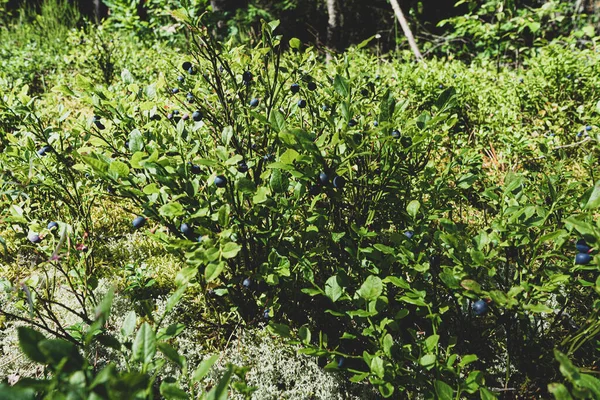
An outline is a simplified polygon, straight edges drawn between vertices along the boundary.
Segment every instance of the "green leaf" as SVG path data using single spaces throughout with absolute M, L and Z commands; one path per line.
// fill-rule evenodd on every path
M 375 375 L 380 378 L 383 378 L 385 374 L 385 369 L 384 362 L 380 357 L 376 356 L 372 358 L 370 365 L 370 371 Z
M 288 191 L 289 181 L 287 177 L 280 169 L 273 169 L 271 171 L 270 184 L 271 188 L 274 193 L 284 193 Z
M 460 285 L 465 289 L 471 291 L 475 293 L 481 293 L 481 285 L 475 281 L 470 279 L 466 279 L 462 281 L 461 281 Z
M 217 263 L 212 262 L 207 265 L 205 271 L 205 279 L 207 283 L 212 281 L 218 278 L 219 275 L 221 274 L 225 267 L 226 263 L 222 261 Z
M 388 88 L 383 96 L 380 104 L 379 115 L 379 122 L 383 122 L 391 120 L 393 116 L 395 109 L 396 101 L 392 94 L 391 90 Z
M 478 360 L 478 359 L 477 355 L 471 354 L 467 355 L 465 355 L 461 360 L 459 364 L 460 367 L 462 368 L 473 362 Z
M 418 116 L 416 122 L 417 127 L 421 130 L 424 130 L 427 126 L 428 122 L 432 119 L 428 112 L 424 112 Z
M 553 309 L 543 304 L 539 303 L 537 304 L 527 304 L 523 306 L 524 309 L 530 311 L 534 313 L 552 313 Z
M 378 277 L 370 275 L 361 286 L 357 293 L 362 298 L 368 301 L 377 299 L 383 291 L 383 284 L 382 280 Z
M 53 92 L 57 93 L 61 93 L 68 96 L 74 96 L 75 94 L 68 86 L 64 85 L 56 85 L 50 90 Z
M 192 378 L 192 382 L 198 382 L 204 378 L 208 373 L 210 369 L 215 363 L 219 359 L 219 355 L 215 354 L 206 359 L 202 361 L 194 372 Z
M 220 226 L 224 228 L 228 226 L 230 221 L 230 217 L 231 209 L 229 205 L 230 204 L 224 204 L 219 208 L 218 213 L 218 222 Z
M 176 291 L 172 294 L 171 294 L 167 300 L 164 313 L 165 315 L 171 312 L 174 308 L 179 302 L 183 296 L 187 288 L 187 285 L 183 285 L 179 287 L 178 287 Z
M 311 333 L 309 328 L 305 325 L 304 325 L 298 330 L 298 335 L 303 343 L 306 344 L 310 344 L 311 340 Z
M 279 336 L 286 338 L 290 337 L 290 330 L 289 326 L 272 322 L 271 321 L 267 327 L 267 328 L 270 332 Z
M 245 177 L 242 177 L 236 181 L 236 187 L 239 192 L 250 195 L 255 193 L 256 191 L 256 187 L 255 183 L 251 180 Z
M 221 140 L 222 138 L 222 143 L 226 146 L 228 146 L 234 134 L 233 127 L 231 126 L 226 126 L 223 130 Z
M 176 202 L 169 202 L 171 203 L 164 204 L 159 210 L 159 214 L 167 218 L 171 218 L 179 216 L 184 214 L 184 209 L 182 205 L 180 203 Z
M 188 396 L 186 392 L 181 389 L 178 383 L 169 383 L 163 380 L 160 386 L 160 394 L 167 400 L 187 400 Z
M 395 389 L 391 382 L 386 382 L 382 385 L 378 385 L 378 389 L 381 394 L 384 398 L 388 398 L 392 396 L 394 392 Z
M 560 371 L 565 378 L 572 382 L 579 380 L 580 376 L 578 368 L 574 366 L 567 356 L 556 349 L 554 349 L 554 354 L 555 358 L 560 364 Z
M 548 386 L 548 391 L 552 394 L 553 394 L 555 399 L 558 400 L 571 400 L 573 399 L 567 388 L 562 384 L 558 383 L 550 383 Z M 482 398 L 483 400 L 483 395 Z
M 149 364 L 152 360 L 156 353 L 156 339 L 155 334 L 150 325 L 146 322 L 144 322 L 138 331 L 132 347 L 132 359 L 135 361 L 140 361 L 145 364 Z
M 84 364 L 84 359 L 78 351 L 74 344 L 61 339 L 50 339 L 41 341 L 38 346 L 39 350 L 45 355 L 48 364 L 54 367 L 58 366 L 63 360 L 66 362 L 62 369 L 65 371 L 73 371 L 81 369 Z
M 280 20 L 274 20 L 267 23 L 268 28 L 269 26 L 270 33 L 273 33 L 280 24 Z
M 300 50 L 302 42 L 298 38 L 294 37 L 289 40 L 289 44 L 290 48 L 298 50 Z
M 384 254 L 395 254 L 396 252 L 394 249 L 394 248 L 378 243 L 376 244 L 374 244 L 373 247 Z
M 595 184 L 592 192 L 585 206 L 584 205 L 584 209 L 591 210 L 600 207 L 600 180 L 598 180 Z
M 123 162 L 115 160 L 111 162 L 108 170 L 109 172 L 114 174 L 118 177 L 122 178 L 128 176 L 130 172 L 128 165 Z
M 15 387 L 8 386 L 4 384 L 0 384 L 0 400 L 34 400 L 36 392 L 33 388 Z
M 334 303 L 342 296 L 343 292 L 343 288 L 339 285 L 340 279 L 336 276 L 332 276 L 326 281 L 325 286 L 325 295 L 330 298 Z
M 581 374 L 578 382 L 577 383 L 580 387 L 588 389 L 593 393 L 595 399 L 600 399 L 600 380 L 588 374 Z
M 135 311 L 134 312 L 133 310 L 128 313 L 123 322 L 123 324 L 121 328 L 121 333 L 123 337 L 128 337 L 132 335 L 135 329 L 137 319 Z
M 267 187 L 263 186 L 259 186 L 257 190 L 255 195 L 253 197 L 253 203 L 258 204 L 266 202 L 268 198 L 270 191 Z
M 451 386 L 442 381 L 436 380 L 434 383 L 435 390 L 437 395 L 437 399 L 442 400 L 453 400 L 454 394 L 454 392 Z
M 100 173 L 101 174 L 106 174 L 108 171 L 109 166 L 106 162 L 95 157 L 83 155 L 81 157 L 84 162 L 91 167 L 95 171 Z
M 438 335 L 430 335 L 425 341 L 425 347 L 428 352 L 433 352 L 437 346 L 440 336 Z
M 282 132 L 285 128 L 286 126 L 285 121 L 285 117 L 280 111 L 276 110 L 272 110 L 272 111 L 269 117 L 269 122 L 274 131 L 278 133 Z
M 213 387 L 207 395 L 205 400 L 227 400 L 229 383 L 231 379 L 233 372 L 232 366 L 229 366 L 224 374 L 220 379 L 215 387 Z
M 40 363 L 46 363 L 46 357 L 40 350 L 38 346 L 40 342 L 46 339 L 43 334 L 30 328 L 26 327 L 18 327 L 17 329 L 20 348 L 27 357 L 33 361 Z
M 482 387 L 480 387 L 480 396 L 481 400 L 496 400 L 497 398 L 497 396 L 486 388 Z
M 357 49 L 361 49 L 367 46 L 371 41 L 377 37 L 377 35 L 374 35 L 364 40 L 357 45 Z
M 344 78 L 339 74 L 335 76 L 334 83 L 334 87 L 338 94 L 345 99 L 349 98 L 350 93 L 350 89 L 349 84 L 345 78 Z
M 130 132 L 129 137 L 129 150 L 133 153 L 141 152 L 143 150 L 144 146 L 144 139 L 142 133 L 137 129 L 135 129 Z
M 228 259 L 233 258 L 237 255 L 242 248 L 240 245 L 234 242 L 228 242 L 223 246 L 221 250 L 221 254 L 223 257 Z
M 437 359 L 435 355 L 436 354 L 427 354 L 420 358 L 419 363 L 421 365 L 425 367 L 431 366 L 434 365 Z
M 181 368 L 185 367 L 184 366 L 184 358 L 178 354 L 178 352 L 169 344 L 165 342 L 158 342 L 157 346 L 160 352 L 168 359 L 174 363 Z
M 407 206 L 407 211 L 410 216 L 414 219 L 415 219 L 418 212 L 420 208 L 420 202 L 417 200 L 411 200 Z
M 443 91 L 440 95 L 435 104 L 439 111 L 440 110 L 444 110 L 452 107 L 455 103 L 455 96 L 456 92 L 454 88 L 450 87 Z
M 408 282 L 402 278 L 393 276 L 388 276 L 382 281 L 385 283 L 391 283 L 395 286 L 399 287 L 403 289 L 410 290 L 411 288 Z

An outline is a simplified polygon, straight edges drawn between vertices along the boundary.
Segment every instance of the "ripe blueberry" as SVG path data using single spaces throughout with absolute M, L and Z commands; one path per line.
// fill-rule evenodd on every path
M 404 234 L 408 239 L 412 239 L 413 235 L 414 237 L 414 232 L 412 231 L 405 231 Z
M 257 98 L 253 98 L 252 100 L 251 98 L 250 105 L 252 107 L 257 107 L 259 103 L 259 100 Z
M 328 175 L 324 172 L 320 172 L 319 177 L 319 181 L 321 184 L 326 185 L 328 182 L 329 184 L 329 179 Z
M 342 189 L 345 185 L 346 181 L 344 180 L 346 179 L 341 176 L 335 176 L 333 180 L 333 187 L 337 189 Z
M 337 364 L 338 368 L 342 368 L 344 366 L 345 362 L 345 358 L 342 356 L 341 355 L 338 359 L 338 363 Z
M 46 154 L 47 153 L 52 150 L 51 146 L 44 146 L 38 150 L 37 153 L 40 156 L 45 156 Z
M 290 86 L 290 89 L 293 94 L 294 93 L 298 93 L 300 89 L 300 88 L 299 84 L 295 83 Z
M 192 115 L 192 119 L 197 122 L 201 121 L 203 119 L 203 115 L 201 111 L 199 110 L 195 111 L 194 112 Z
M 47 229 L 50 230 L 54 229 L 52 228 L 58 227 L 58 223 L 54 221 L 52 221 L 47 225 Z
M 188 74 L 193 75 L 197 74 L 196 73 L 196 71 L 193 67 L 189 67 L 191 68 L 187 69 Z
M 484 300 L 480 299 L 473 303 L 472 308 L 474 313 L 479 316 L 484 315 L 488 310 L 488 306 L 486 302 Z
M 587 131 L 591 131 L 592 130 L 592 126 L 588 125 L 585 127 L 586 132 Z
M 317 89 L 317 87 L 316 83 L 311 81 L 311 82 L 308 83 L 307 88 L 311 91 L 313 91 Z
M 238 171 L 242 173 L 246 173 L 247 172 L 249 168 L 245 161 L 239 161 L 238 164 Z
M 575 264 L 580 265 L 585 265 L 589 264 L 592 259 L 592 257 L 590 254 L 584 253 L 578 253 L 575 258 Z
M 142 227 L 146 224 L 146 218 L 142 216 L 138 216 L 133 220 L 132 224 L 135 229 L 138 229 Z
M 183 62 L 182 66 L 181 66 L 183 70 L 187 71 L 188 70 L 191 68 L 192 68 L 192 63 L 188 61 L 184 61 L 186 62 Z
M 297 104 L 299 108 L 305 108 L 307 104 L 306 100 L 302 99 L 300 100 L 299 100 Z
M 33 243 L 40 243 L 42 239 L 40 237 L 38 234 L 33 233 L 28 235 L 28 240 Z
M 180 75 L 177 77 L 177 80 L 180 82 L 184 82 L 185 80 L 184 76 Z
M 353 119 L 352 119 L 348 122 L 348 126 L 351 127 L 353 127 L 357 125 L 357 121 Z
M 576 244 L 576 249 L 581 253 L 588 253 L 591 249 L 591 248 L 584 239 L 579 239 Z
M 214 184 L 219 188 L 223 188 L 226 186 L 227 182 L 227 181 L 226 177 L 222 175 L 219 175 L 215 177 Z
M 172 88 L 171 91 L 172 94 L 177 94 L 179 91 L 179 89 L 177 88 Z
M 201 172 L 201 167 L 198 165 L 193 164 L 190 169 L 192 174 L 200 174 Z
M 180 227 L 180 232 L 186 236 L 188 236 L 192 234 L 193 233 L 192 229 L 187 223 L 183 223 Z
M 245 71 L 243 74 L 243 81 L 246 83 L 248 83 L 252 81 L 253 77 L 252 73 L 249 71 Z
M 400 134 L 399 130 L 393 130 L 391 133 L 392 138 L 396 139 L 400 138 L 401 134 Z
M 263 317 L 265 320 L 269 320 L 270 318 L 270 313 L 268 308 L 267 308 L 265 309 L 264 309 L 263 313 Z
M 187 93 L 186 98 L 189 103 L 193 103 L 195 99 L 193 94 L 191 93 Z
M 246 288 L 249 288 L 251 285 L 251 279 L 249 278 L 245 278 L 243 282 L 242 281 L 242 285 Z
M 374 121 L 373 124 L 373 126 L 377 127 L 378 125 L 378 121 Z

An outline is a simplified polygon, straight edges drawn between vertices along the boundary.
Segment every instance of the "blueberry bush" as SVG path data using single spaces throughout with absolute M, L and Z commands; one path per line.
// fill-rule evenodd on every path
M 26 324 L 17 328 L 21 348 L 31 361 L 44 365 L 45 379 L 22 379 L 14 386 L 0 385 L 2 395 L 29 398 L 54 392 L 77 397 L 174 398 L 251 398 L 256 389 L 246 383 L 247 368 L 228 366 L 223 379 L 205 391 L 202 382 L 218 355 L 191 366 L 179 340 L 182 331 L 191 331 L 214 352 L 226 350 L 240 330 L 260 329 L 315 359 L 324 370 L 386 398 L 509 398 L 516 397 L 599 398 L 597 371 L 600 348 L 600 280 L 598 273 L 600 182 L 599 55 L 569 35 L 525 54 L 519 67 L 499 67 L 494 54 L 484 54 L 471 64 L 434 58 L 415 64 L 403 52 L 382 56 L 357 45 L 325 64 L 315 48 L 278 34 L 278 21 L 262 22 L 261 31 L 246 42 L 217 39 L 200 16 L 182 9 L 169 16 L 187 35 L 182 39 L 148 46 L 129 36 L 110 42 L 109 36 L 124 29 L 108 24 L 93 34 L 76 28 L 66 34 L 68 46 L 61 50 L 71 66 L 56 72 L 51 89 L 41 90 L 13 77 L 15 66 L 0 74 L 0 201 L 3 303 L 0 307 L 1 324 Z M 111 327 L 111 293 L 100 296 L 98 282 L 108 278 L 135 304 L 120 328 Z M 127 260 L 121 253 L 131 238 L 143 238 L 148 249 Z M 98 351 L 106 352 L 109 362 L 98 366 L 91 358 Z M 62 286 L 75 301 L 68 304 L 57 294 Z M 168 299 L 160 315 L 155 312 L 159 297 Z M 162 368 L 166 361 L 176 366 L 172 375 Z M 78 322 L 65 323 L 65 313 Z

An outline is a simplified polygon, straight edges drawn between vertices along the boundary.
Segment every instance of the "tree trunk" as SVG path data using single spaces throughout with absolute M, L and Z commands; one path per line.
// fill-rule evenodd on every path
M 415 56 L 418 61 L 421 61 L 423 58 L 414 39 L 414 37 L 399 5 L 397 0 L 390 0 L 392 7 L 397 18 L 402 28 L 404 33 Z
M 327 39 L 326 45 L 328 49 L 326 57 L 328 63 L 332 57 L 331 52 L 337 51 L 339 48 L 340 23 L 339 18 L 339 10 L 337 0 L 326 0 L 328 16 Z
M 93 16 L 97 22 L 99 22 L 104 19 L 108 16 L 108 7 L 101 1 L 103 0 L 93 0 L 93 5 L 94 9 L 93 11 L 94 15 Z

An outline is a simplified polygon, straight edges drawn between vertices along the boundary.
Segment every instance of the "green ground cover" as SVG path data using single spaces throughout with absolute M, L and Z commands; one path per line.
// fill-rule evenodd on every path
M 55 24 L 49 10 L 36 23 L 13 24 L 0 31 L 0 283 L 1 397 L 19 398 L 161 398 L 413 398 L 600 398 L 598 371 L 600 328 L 599 225 L 600 187 L 600 58 L 593 38 L 585 46 L 575 37 L 562 37 L 526 52 L 518 66 L 500 65 L 494 57 L 480 57 L 468 63 L 437 57 L 416 64 L 406 52 L 382 55 L 355 46 L 326 64 L 317 49 L 293 39 L 281 44 L 277 22 L 263 23 L 261 32 L 245 41 L 214 39 L 207 28 L 182 12 L 172 15 L 184 34 L 175 38 L 148 41 L 112 26 L 79 28 L 74 24 Z

